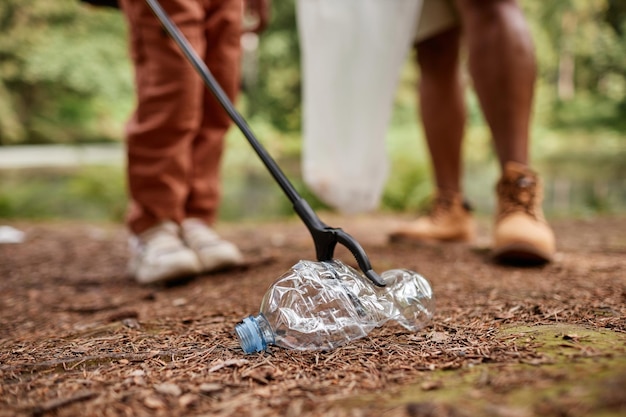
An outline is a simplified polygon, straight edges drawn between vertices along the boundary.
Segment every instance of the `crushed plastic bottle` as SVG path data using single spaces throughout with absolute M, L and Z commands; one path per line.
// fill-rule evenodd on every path
M 424 327 L 432 318 L 435 304 L 431 288 L 427 280 L 415 272 L 404 269 L 396 269 L 383 272 L 381 276 L 386 283 L 386 287 L 376 287 L 358 271 L 334 259 L 328 262 L 300 261 L 274 283 L 267 291 L 262 301 L 259 314 L 245 318 L 236 326 L 235 330 L 244 353 L 252 353 L 265 350 L 272 345 L 298 350 L 330 350 L 356 339 L 364 337 L 374 329 L 391 320 L 396 321 L 408 330 L 416 331 Z

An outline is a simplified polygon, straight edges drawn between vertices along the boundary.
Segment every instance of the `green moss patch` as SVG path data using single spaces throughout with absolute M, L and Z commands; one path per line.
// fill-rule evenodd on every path
M 343 405 L 349 408 L 366 409 L 380 415 L 398 415 L 439 417 L 462 416 L 491 416 L 514 417 L 539 416 L 626 416 L 626 334 L 603 329 L 595 329 L 577 325 L 555 324 L 556 325 L 516 326 L 503 328 L 495 337 L 500 342 L 519 349 L 519 356 L 511 355 L 511 360 L 503 363 L 468 364 L 453 370 L 439 370 L 422 373 L 423 379 L 414 385 L 403 388 L 395 392 L 344 401 Z

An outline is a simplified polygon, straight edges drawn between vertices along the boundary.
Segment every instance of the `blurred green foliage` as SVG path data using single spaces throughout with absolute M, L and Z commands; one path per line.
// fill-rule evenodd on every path
M 134 106 L 132 68 L 127 53 L 126 24 L 120 11 L 87 6 L 76 0 L 1 0 L 0 5 L 0 145 L 48 143 L 82 143 L 123 140 L 123 124 Z M 609 212 L 616 199 L 626 200 L 617 190 L 626 189 L 624 182 L 626 115 L 626 0 L 529 0 L 521 2 L 533 32 L 539 69 L 533 126 L 532 154 L 536 165 L 548 176 L 548 198 L 557 208 L 565 204 L 557 189 L 572 178 L 586 182 L 580 193 L 583 208 Z M 278 161 L 300 192 L 318 208 L 324 207 L 301 182 L 299 168 L 301 109 L 299 52 L 294 0 L 273 1 L 271 26 L 257 39 L 247 38 L 243 64 L 243 91 L 238 106 L 258 137 Z M 47 210 L 77 217 L 103 215 L 99 207 L 106 207 L 105 216 L 121 218 L 125 198 L 123 175 L 118 168 L 103 169 L 52 175 L 41 183 L 35 175 L 18 175 L 30 181 L 28 188 L 18 184 L 17 174 L 2 174 L 0 193 L 0 217 L 18 215 L 35 217 Z M 401 75 L 391 127 L 387 139 L 391 171 L 381 208 L 392 210 L 418 210 L 432 191 L 427 153 L 416 114 L 415 85 L 419 75 L 410 56 Z M 291 208 L 240 134 L 234 128 L 229 135 L 229 147 L 224 167 L 225 195 L 222 217 L 254 216 L 243 208 L 281 215 L 291 213 Z M 469 124 L 464 149 L 466 164 L 466 189 L 486 211 L 489 206 L 497 170 L 489 136 L 474 93 L 468 89 Z M 609 189 L 594 179 L 601 172 Z
M 299 43 L 295 23 L 295 8 L 293 0 L 282 1 L 274 0 L 272 4 L 272 23 L 260 37 L 259 47 L 257 52 L 258 66 L 257 79 L 253 87 L 243 89 L 248 101 L 248 107 L 244 110 L 246 114 L 253 121 L 261 119 L 267 121 L 276 129 L 283 132 L 299 132 L 301 123 L 301 112 L 300 105 L 301 97 L 299 49 Z
M 0 177 L 0 218 L 46 219 L 51 218 L 66 218 L 90 220 L 104 219 L 114 221 L 121 221 L 126 208 L 125 188 L 123 172 L 116 166 L 95 166 L 76 169 L 44 169 L 4 171 Z
M 79 143 L 112 140 L 118 140 L 121 136 L 123 122 L 132 105 L 132 84 L 130 64 L 127 57 L 124 22 L 118 12 L 84 6 L 75 0 L 3 0 L 0 4 L 0 144 L 33 143 Z
M 0 5 L 0 144 L 78 142 L 121 139 L 123 123 L 133 105 L 132 69 L 127 54 L 125 21 L 120 11 L 88 6 L 76 0 L 4 0 Z M 540 72 L 539 83 L 550 87 L 541 90 L 550 106 L 543 109 L 540 122 L 566 129 L 571 106 L 561 104 L 590 97 L 603 105 L 602 125 L 623 128 L 622 122 L 626 117 L 626 6 L 622 0 L 530 0 L 522 2 L 534 35 Z M 299 52 L 294 0 L 273 1 L 272 23 L 259 39 L 258 48 L 251 51 L 252 59 L 244 61 L 246 78 L 243 83 L 246 106 L 241 109 L 251 121 L 262 120 L 281 132 L 299 132 L 301 112 Z M 396 103 L 397 123 L 413 122 L 415 69 L 411 67 L 405 72 Z M 472 117 L 472 123 L 482 123 L 480 118 Z

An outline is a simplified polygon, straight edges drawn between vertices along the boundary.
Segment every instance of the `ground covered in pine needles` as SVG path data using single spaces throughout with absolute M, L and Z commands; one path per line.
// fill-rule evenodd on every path
M 305 227 L 297 219 L 268 223 L 220 224 L 217 231 L 238 244 L 246 254 L 248 264 L 233 271 L 202 276 L 170 287 L 141 287 L 126 276 L 126 233 L 122 225 L 67 222 L 10 222 L 27 235 L 23 244 L 0 244 L 0 416 L 407 416 L 412 417 L 485 416 L 508 417 L 545 416 L 625 416 L 626 410 L 626 217 L 553 221 L 560 249 L 555 263 L 539 268 L 516 268 L 494 265 L 488 260 L 489 224 L 482 224 L 480 241 L 474 246 L 451 244 L 430 245 L 388 244 L 385 233 L 400 219 L 382 215 L 357 217 L 321 216 L 330 226 L 341 227 L 362 243 L 376 271 L 398 268 L 413 269 L 430 279 L 438 305 L 433 323 L 416 334 L 389 323 L 368 337 L 332 351 L 306 353 L 275 348 L 261 354 L 245 355 L 238 346 L 233 327 L 245 316 L 256 313 L 266 288 L 300 259 L 315 259 L 312 242 Z M 354 266 L 351 256 L 338 247 L 336 257 Z

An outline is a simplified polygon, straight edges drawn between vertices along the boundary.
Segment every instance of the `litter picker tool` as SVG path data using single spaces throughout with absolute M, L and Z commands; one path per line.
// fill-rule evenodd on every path
M 375 285 L 381 287 L 385 286 L 383 279 L 374 271 L 368 257 L 360 244 L 350 235 L 341 229 L 327 226 L 317 215 L 305 199 L 301 197 L 274 160 L 264 148 L 255 136 L 245 120 L 236 109 L 208 68 L 193 49 L 188 41 L 161 6 L 158 0 L 145 0 L 165 29 L 178 46 L 232 120 L 239 128 L 271 174 L 291 202 L 295 211 L 307 227 L 313 239 L 318 262 L 332 261 L 335 248 L 337 244 L 341 244 L 349 250 L 355 258 L 359 267 L 366 277 Z

